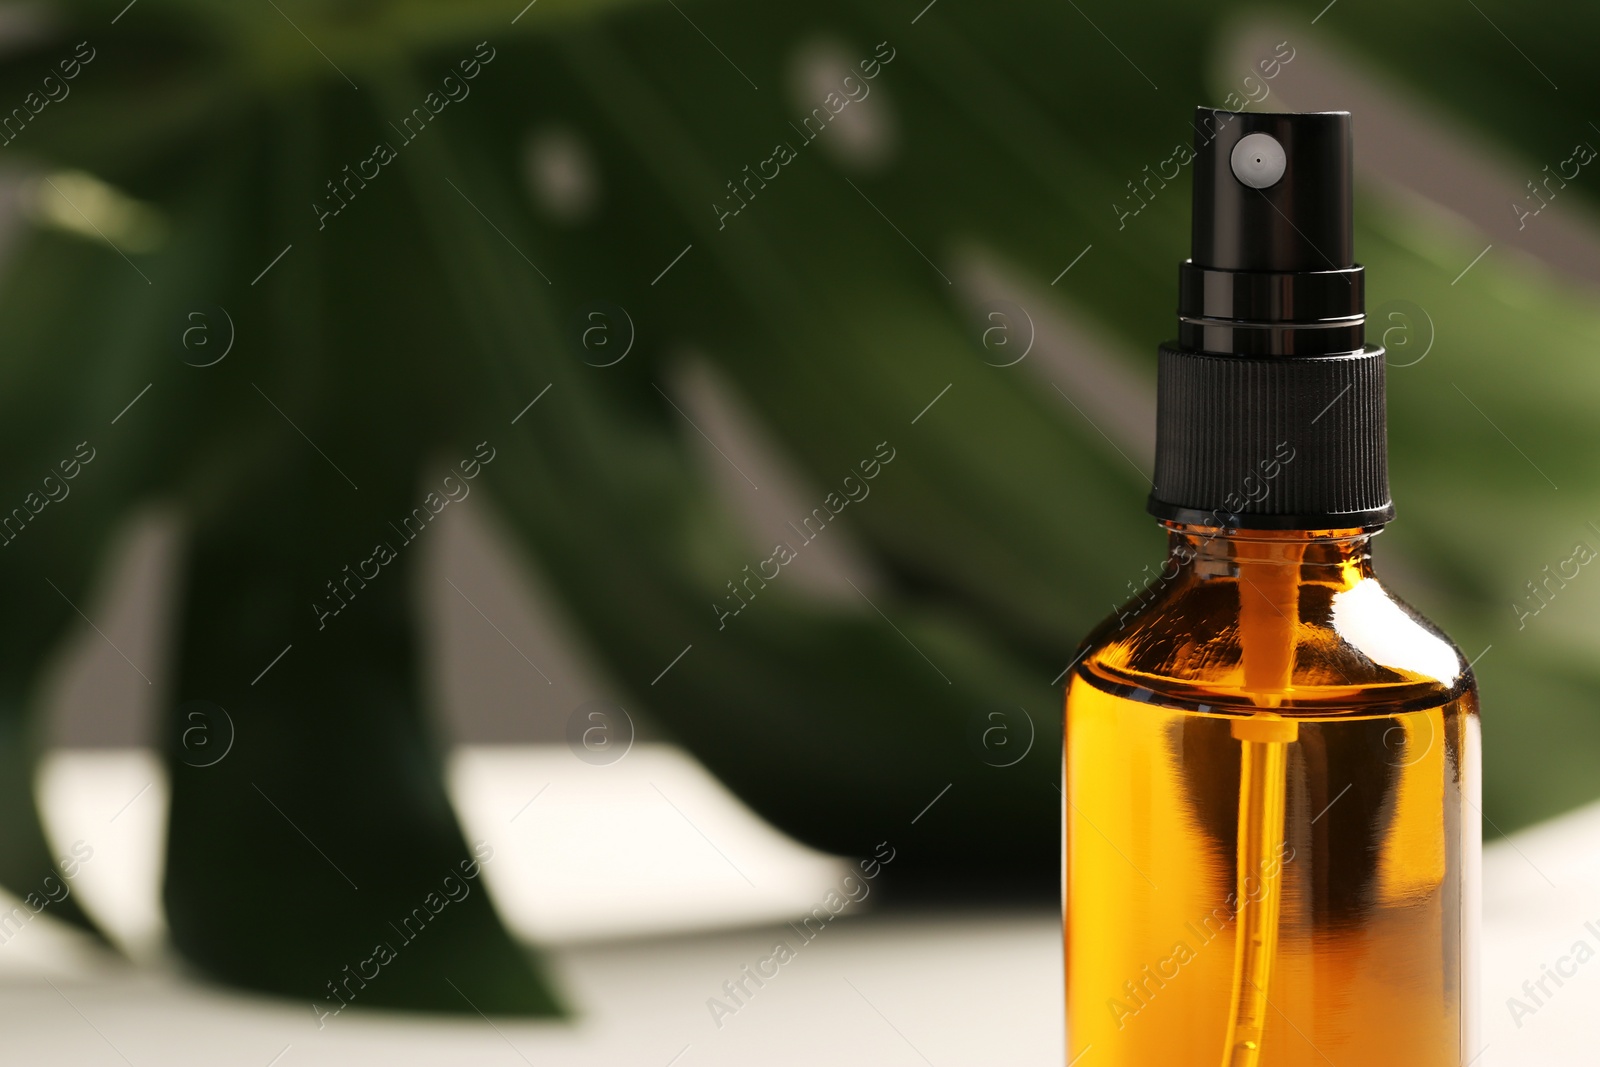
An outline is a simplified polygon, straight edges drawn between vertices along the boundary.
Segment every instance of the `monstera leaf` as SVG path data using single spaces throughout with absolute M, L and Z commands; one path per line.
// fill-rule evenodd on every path
M 1189 134 L 1194 104 L 1227 105 L 1205 73 L 1233 4 L 813 5 L 490 3 L 62 2 L 34 10 L 0 70 L 5 147 L 29 167 L 30 224 L 0 287 L 0 503 L 19 507 L 6 529 L 0 721 L 0 882 L 22 894 L 55 871 L 29 792 L 40 664 L 72 622 L 119 521 L 153 499 L 174 505 L 187 527 L 177 661 L 165 740 L 173 785 L 165 900 L 176 948 L 217 979 L 325 1003 L 534 1014 L 561 1010 L 535 959 L 512 945 L 475 879 L 484 846 L 464 839 L 445 796 L 426 714 L 409 589 L 415 533 L 441 504 L 422 476 L 441 461 L 482 490 L 625 695 L 776 826 L 819 848 L 863 856 L 892 839 L 901 884 L 992 893 L 1053 891 L 1058 861 L 1058 684 L 1076 643 L 1160 554 L 1139 466 L 1101 429 L 1119 416 L 994 352 L 971 323 L 973 264 L 996 263 L 1041 294 L 1035 311 L 1090 323 L 1130 354 L 1118 373 L 1148 391 L 1188 234 L 1184 181 L 1140 186 Z M 1507 830 L 1591 797 L 1600 743 L 1592 612 L 1533 627 L 1512 605 L 1592 532 L 1595 306 L 1581 291 L 1518 257 L 1494 256 L 1456 277 L 1481 246 L 1472 235 L 1364 191 L 1358 245 L 1378 304 L 1400 298 L 1426 308 L 1439 334 L 1428 360 L 1392 372 L 1392 463 L 1401 519 L 1386 538 L 1418 600 L 1480 660 L 1489 734 L 1487 814 Z M 1585 138 L 1595 73 L 1582 51 L 1600 17 L 1573 7 L 1517 23 L 1513 48 L 1490 20 L 1434 0 L 1404 7 L 1346 0 L 1331 12 L 1274 12 L 1367 61 L 1539 171 Z M 694 350 L 816 493 L 815 520 L 779 547 L 752 542 L 669 387 Z M 833 521 L 848 527 L 879 581 L 855 601 L 815 597 L 782 567 Z M 179 343 L 194 308 L 226 309 L 237 344 L 214 364 Z M 994 709 L 1023 709 L 1035 735 L 1024 756 L 990 759 L 981 736 Z M 237 735 L 225 761 L 192 758 L 195 707 L 227 707 Z M 593 359 L 593 323 L 629 329 L 625 359 Z M 1593 203 L 1587 172 L 1560 195 Z

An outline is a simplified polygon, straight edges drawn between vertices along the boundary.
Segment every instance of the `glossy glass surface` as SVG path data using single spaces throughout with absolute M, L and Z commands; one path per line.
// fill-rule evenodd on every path
M 1359 531 L 1235 533 L 1174 526 L 1167 566 L 1146 574 L 1134 600 L 1093 634 L 1067 688 L 1065 768 L 1065 872 L 1068 1059 L 1108 1067 L 1160 1065 L 1455 1065 L 1471 1059 L 1479 860 L 1479 746 L 1476 693 L 1467 664 L 1449 641 L 1384 589 L 1371 572 L 1368 536 Z

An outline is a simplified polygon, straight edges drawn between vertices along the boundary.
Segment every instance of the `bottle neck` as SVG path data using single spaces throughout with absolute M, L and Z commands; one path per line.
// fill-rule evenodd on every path
M 1324 530 L 1255 530 L 1209 527 L 1168 521 L 1161 524 L 1168 529 L 1170 558 L 1178 571 L 1195 580 L 1237 577 L 1240 568 L 1297 568 L 1304 581 L 1332 581 L 1343 587 L 1372 576 L 1371 541 L 1383 527 Z

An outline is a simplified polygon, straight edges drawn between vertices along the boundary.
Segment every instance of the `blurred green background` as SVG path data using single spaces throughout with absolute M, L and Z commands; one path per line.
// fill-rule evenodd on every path
M 1188 248 L 1188 172 L 1172 163 L 1196 105 L 1355 112 L 1359 259 L 1367 267 L 1372 339 L 1390 347 L 1391 479 L 1400 516 L 1378 545 L 1379 569 L 1477 660 L 1485 710 L 1486 833 L 1511 831 L 1600 794 L 1595 599 L 1588 575 L 1542 584 L 1581 545 L 1600 547 L 1595 199 L 1593 10 L 1447 2 L 1296 4 L 654 3 L 112 0 L 13 9 L 0 90 L 4 150 L 23 177 L 0 305 L 0 509 L 6 509 L 0 653 L 0 881 L 22 896 L 54 870 L 32 797 L 41 665 L 77 619 L 120 524 L 153 501 L 174 508 L 185 526 L 174 663 L 164 730 L 173 794 L 165 893 L 174 946 L 207 975 L 258 989 L 320 998 L 325 977 L 371 950 L 371 932 L 471 854 L 446 799 L 418 647 L 413 552 L 397 524 L 439 490 L 441 467 L 492 453 L 472 483 L 556 596 L 619 701 L 688 749 L 768 821 L 816 848 L 863 857 L 949 782 L 939 819 L 917 824 L 894 865 L 901 893 L 1053 894 L 1058 871 L 1058 681 L 1078 641 L 1161 558 L 1162 533 L 1144 513 L 1156 343 L 1173 333 L 1176 267 Z M 559 1012 L 560 996 L 476 894 L 369 1003 L 466 1011 L 419 974 L 470 972 L 471 999 L 486 1012 Z M 775 548 L 751 514 L 798 524 L 820 506 L 853 562 L 825 595 L 790 574 L 743 585 Z M 706 431 L 707 395 L 792 474 L 790 499 L 748 478 L 729 435 Z M 996 767 L 973 738 L 993 709 L 1023 709 L 1038 736 L 1021 762 Z M 195 766 L 190 701 L 226 706 L 239 738 L 224 762 Z M 288 811 L 311 819 L 349 887 L 283 826 Z M 339 586 L 387 540 L 379 577 Z M 92 450 L 59 500 L 67 460 Z M 54 914 L 90 924 L 70 897 Z

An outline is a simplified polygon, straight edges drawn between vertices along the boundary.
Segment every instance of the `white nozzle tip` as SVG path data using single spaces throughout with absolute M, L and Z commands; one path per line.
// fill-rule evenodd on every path
M 1282 145 L 1273 137 L 1264 133 L 1252 133 L 1242 138 L 1236 143 L 1230 158 L 1233 174 L 1243 184 L 1254 189 L 1264 189 L 1276 184 L 1282 177 L 1286 168 L 1286 157 Z

